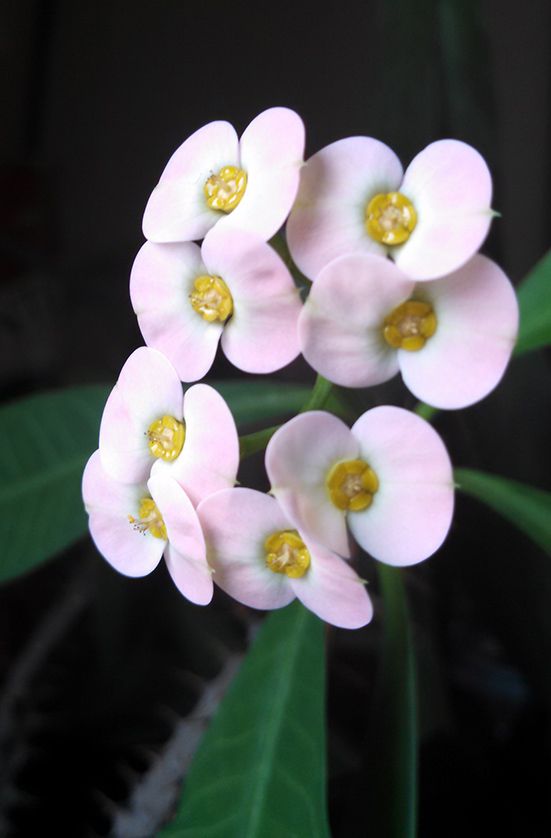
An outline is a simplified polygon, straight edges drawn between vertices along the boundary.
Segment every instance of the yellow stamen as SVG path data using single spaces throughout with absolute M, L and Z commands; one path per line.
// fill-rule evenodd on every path
M 310 554 L 306 546 L 296 530 L 276 532 L 267 537 L 264 544 L 266 566 L 275 573 L 284 574 L 291 578 L 299 578 L 305 575 L 310 565 Z
M 398 349 L 404 349 L 408 351 L 417 351 L 423 348 L 427 340 L 435 333 L 437 326 L 437 318 L 430 303 L 413 300 L 409 300 L 395 308 L 385 319 L 383 323 L 383 335 L 387 343 L 392 347 Z
M 368 463 L 361 459 L 337 462 L 329 472 L 326 478 L 326 486 L 331 500 L 336 507 L 344 511 L 350 511 L 354 512 L 366 509 L 372 504 L 373 498 L 379 487 L 378 477 Z
M 197 312 L 208 322 L 213 322 L 217 320 L 224 322 L 229 318 L 233 311 L 233 299 L 230 290 L 224 281 L 219 276 L 203 275 L 195 279 L 192 293 L 189 298 L 193 309 Z
M 146 433 L 148 440 L 148 444 L 151 454 L 155 457 L 160 458 L 168 462 L 174 461 L 179 455 L 182 450 L 185 439 L 185 429 L 184 424 L 173 417 L 169 415 L 165 415 L 151 423 Z
M 410 200 L 399 192 L 378 193 L 368 203 L 365 213 L 365 225 L 367 233 L 376 241 L 388 245 L 398 245 L 406 242 L 417 223 L 417 215 L 414 207 Z
M 218 173 L 210 176 L 204 184 L 204 192 L 207 204 L 210 208 L 228 213 L 235 209 L 240 202 L 245 192 L 247 184 L 247 175 L 245 171 L 235 166 L 230 165 L 222 167 Z
M 133 515 L 128 515 L 128 522 L 132 524 L 134 529 L 144 534 L 148 533 L 157 538 L 167 540 L 167 533 L 166 526 L 158 508 L 152 498 L 145 497 L 140 500 L 137 520 Z

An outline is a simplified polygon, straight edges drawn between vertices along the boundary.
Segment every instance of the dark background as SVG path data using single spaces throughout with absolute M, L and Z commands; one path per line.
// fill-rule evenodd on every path
M 140 244 L 142 211 L 169 155 L 191 132 L 212 119 L 229 119 L 240 132 L 265 107 L 284 104 L 299 111 L 307 127 L 307 156 L 334 139 L 355 134 L 373 135 L 393 146 L 405 163 L 430 141 L 451 135 L 477 146 L 495 175 L 494 207 L 502 213 L 483 248 L 518 282 L 550 246 L 551 5 L 544 0 L 526 3 L 443 0 L 257 4 L 53 0 L 4 0 L 0 12 L 2 127 L 0 134 L 0 381 L 3 400 L 54 386 L 113 381 L 129 353 L 142 342 L 128 298 L 128 271 Z M 245 647 L 250 615 L 219 596 L 209 613 L 186 605 L 170 586 L 163 569 L 139 583 L 117 577 L 84 541 L 48 566 L 0 590 L 0 674 L 11 703 L 0 719 L 0 742 L 7 749 L 0 775 L 0 834 L 18 836 L 54 828 L 55 835 L 122 834 L 137 837 L 155 833 L 141 810 L 125 833 L 118 818 L 129 796 L 155 764 L 204 685 Z M 544 557 L 523 537 L 486 510 L 460 498 L 451 537 L 437 558 L 408 574 L 419 655 L 422 729 L 420 835 L 548 835 L 549 736 L 551 624 L 551 576 Z M 481 405 L 436 420 L 457 465 L 477 466 L 549 489 L 549 363 L 539 354 L 514 361 L 501 388 Z M 360 633 L 330 632 L 330 803 L 334 836 L 385 835 L 371 824 L 369 712 L 380 630 L 379 620 Z M 400 385 L 358 398 L 359 408 L 378 399 L 406 403 Z M 307 380 L 311 375 L 299 361 L 281 377 Z M 158 805 L 157 825 L 171 813 L 172 799 Z M 215 375 L 235 375 L 218 360 Z M 262 463 L 251 464 L 245 478 L 252 479 Z

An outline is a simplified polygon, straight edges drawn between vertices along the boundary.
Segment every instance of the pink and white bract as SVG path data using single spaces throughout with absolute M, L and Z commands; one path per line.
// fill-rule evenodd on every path
M 404 173 L 400 161 L 390 148 L 373 137 L 349 137 L 335 142 L 313 155 L 304 166 L 298 195 L 287 225 L 287 239 L 293 259 L 304 274 L 313 280 L 330 261 L 348 253 L 371 253 L 390 256 L 405 274 L 418 281 L 434 279 L 456 270 L 476 252 L 486 237 L 492 218 L 490 206 L 492 190 L 491 177 L 486 163 L 477 151 L 465 143 L 450 139 L 433 142 L 417 155 Z M 387 244 L 372 237 L 366 226 L 366 215 L 372 199 L 398 193 L 413 208 L 417 220 L 403 243 Z
M 248 125 L 240 140 L 232 125 L 224 121 L 211 122 L 195 132 L 172 155 L 162 174 L 158 185 L 150 196 L 143 218 L 143 231 L 146 238 L 156 242 L 182 242 L 200 240 L 216 224 L 229 229 L 254 232 L 266 241 L 273 236 L 286 220 L 297 192 L 304 151 L 304 126 L 299 116 L 289 108 L 275 107 L 262 112 Z M 206 198 L 210 183 L 227 199 L 225 210 L 211 207 Z
M 99 450 L 103 468 L 113 479 L 128 483 L 146 481 L 156 461 L 178 481 L 195 504 L 212 492 L 234 485 L 239 462 L 239 444 L 234 420 L 226 402 L 215 389 L 205 384 L 194 385 L 183 394 L 179 377 L 166 357 L 154 349 L 139 347 L 127 360 L 107 401 L 101 420 Z M 170 448 L 174 429 L 180 433 L 178 448 Z M 172 420 L 157 428 L 164 418 Z M 160 455 L 168 454 L 171 459 L 164 461 Z M 160 440 L 161 446 L 155 446 L 156 438 Z
M 163 352 L 172 363 L 183 381 L 196 381 L 206 374 L 214 361 L 219 340 L 225 354 L 234 366 L 249 373 L 270 373 L 287 365 L 299 355 L 297 323 L 302 306 L 298 292 L 284 263 L 271 247 L 254 234 L 216 227 L 208 234 L 200 249 L 195 243 L 163 244 L 145 243 L 137 255 L 131 272 L 130 295 L 146 344 Z
M 204 605 L 210 602 L 213 592 L 212 576 L 206 560 L 206 551 L 202 530 L 193 505 L 180 485 L 170 476 L 157 474 L 154 466 L 151 477 L 147 482 L 133 483 L 122 483 L 111 478 L 103 469 L 98 450 L 88 460 L 83 476 L 82 487 L 84 503 L 89 516 L 90 533 L 100 553 L 121 574 L 132 577 L 142 577 L 153 571 L 164 554 L 168 570 L 177 587 L 186 598 L 197 604 Z M 142 505 L 145 499 L 153 509 L 144 514 Z M 159 534 L 159 526 L 165 527 L 165 538 Z
M 206 538 L 209 561 L 213 569 L 215 583 L 241 603 L 260 610 L 284 607 L 296 597 L 308 608 L 325 621 L 343 628 L 358 628 L 368 623 L 372 616 L 372 607 L 364 585 L 352 568 L 334 553 L 316 543 L 296 530 L 274 498 L 251 489 L 237 488 L 216 493 L 201 503 L 198 512 Z M 308 566 L 300 571 L 300 578 L 293 578 L 281 569 L 274 573 L 267 561 L 266 542 L 275 534 L 300 541 L 308 554 Z
M 476 255 L 463 267 L 441 279 L 418 284 L 409 279 L 391 261 L 368 254 L 355 254 L 335 260 L 322 270 L 310 292 L 299 321 L 299 333 L 303 355 L 313 368 L 334 383 L 350 387 L 366 387 L 387 381 L 400 371 L 406 385 L 417 398 L 439 408 L 450 409 L 465 407 L 483 398 L 498 384 L 504 373 L 515 343 L 518 325 L 518 305 L 512 285 L 501 269 L 487 257 Z M 427 304 L 435 319 L 435 331 L 415 350 L 393 347 L 384 339 L 385 319 L 408 299 Z M 419 333 L 422 318 L 414 316 L 407 308 L 396 322 L 405 335 Z
M 347 527 L 361 547 L 375 558 L 392 565 L 403 566 L 417 563 L 434 553 L 446 537 L 452 518 L 454 499 L 454 488 L 451 464 L 443 442 L 428 423 L 409 411 L 397 407 L 383 406 L 367 410 L 350 429 L 340 419 L 326 412 L 316 411 L 300 414 L 281 427 L 270 440 L 266 452 L 266 466 L 272 490 L 286 514 L 305 535 L 343 556 L 350 556 Z

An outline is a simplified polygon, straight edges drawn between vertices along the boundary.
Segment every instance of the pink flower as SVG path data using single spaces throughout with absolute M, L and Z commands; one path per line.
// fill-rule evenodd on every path
M 180 484 L 195 504 L 212 492 L 234 485 L 239 461 L 239 446 L 237 432 L 230 410 L 218 392 L 206 384 L 193 385 L 183 394 L 180 379 L 169 361 L 155 349 L 140 347 L 128 358 L 108 399 L 103 414 L 100 429 L 99 451 L 103 468 L 113 479 L 128 483 L 144 482 L 148 477 L 153 464 L 158 460 L 161 470 L 168 471 Z
M 332 552 L 317 544 L 295 528 L 274 499 L 260 492 L 244 488 L 219 491 L 202 502 L 197 510 L 205 534 L 209 559 L 214 571 L 214 579 L 219 586 L 238 601 L 253 608 L 270 609 L 283 607 L 297 597 L 306 607 L 331 624 L 345 628 L 358 628 L 368 623 L 372 616 L 372 607 L 363 583 L 349 565 Z
M 276 107 L 262 112 L 249 125 L 239 140 L 233 125 L 223 121 L 211 122 L 194 133 L 173 154 L 163 172 L 159 183 L 150 197 L 143 217 L 143 231 L 146 238 L 156 242 L 181 242 L 199 240 L 217 223 L 227 229 L 253 231 L 266 241 L 274 235 L 284 222 L 296 196 L 304 150 L 304 126 L 299 116 L 288 108 Z
M 371 253 L 390 256 L 406 275 L 419 281 L 433 279 L 454 271 L 467 261 L 479 248 L 487 234 L 492 216 L 490 205 L 492 188 L 490 173 L 482 157 L 472 147 L 455 140 L 442 140 L 429 145 L 415 157 L 404 174 L 400 162 L 392 150 L 382 143 L 370 137 L 350 137 L 330 144 L 308 160 L 302 172 L 298 196 L 287 226 L 287 239 L 292 256 L 300 270 L 313 280 L 330 261 L 348 253 Z
M 110 477 L 103 469 L 98 450 L 89 459 L 84 472 L 82 486 L 83 498 L 89 517 L 89 526 L 92 537 L 100 553 L 121 574 L 132 577 L 142 577 L 153 571 L 164 554 L 169 573 L 181 593 L 193 603 L 204 605 L 211 601 L 213 590 L 211 573 L 206 560 L 206 550 L 202 530 L 194 507 L 182 488 L 172 477 L 158 473 L 155 466 L 148 482 L 122 483 Z
M 518 306 L 514 290 L 502 270 L 488 258 L 477 254 L 463 267 L 441 279 L 416 285 L 388 260 L 367 253 L 339 257 L 323 269 L 313 285 L 299 321 L 299 335 L 303 354 L 313 368 L 331 381 L 348 387 L 366 387 L 386 381 L 400 371 L 406 385 L 417 398 L 439 408 L 450 409 L 465 407 L 485 397 L 500 381 L 512 353 L 518 326 Z
M 297 326 L 301 305 L 298 292 L 284 263 L 271 247 L 255 235 L 218 227 L 208 234 L 200 249 L 195 243 L 163 244 L 145 243 L 136 257 L 130 278 L 130 294 L 142 333 L 147 344 L 163 352 L 173 364 L 182 380 L 193 381 L 205 376 L 213 363 L 219 340 L 226 356 L 239 369 L 252 373 L 270 373 L 290 363 L 299 353 Z
M 344 556 L 350 556 L 347 527 L 360 545 L 375 558 L 392 565 L 402 566 L 417 563 L 434 553 L 444 540 L 452 520 L 454 492 L 451 464 L 446 450 L 439 436 L 429 424 L 411 412 L 396 407 L 380 406 L 365 412 L 350 429 L 339 419 L 328 413 L 316 411 L 300 414 L 281 427 L 270 440 L 266 452 L 266 467 L 271 484 L 271 490 L 289 518 L 305 536 Z

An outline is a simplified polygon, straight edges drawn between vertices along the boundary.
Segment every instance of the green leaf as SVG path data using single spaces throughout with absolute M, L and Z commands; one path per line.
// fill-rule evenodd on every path
M 99 420 L 108 391 L 107 387 L 92 386 L 35 395 L 4 406 L 0 411 L 0 535 L 3 550 L 0 559 L 0 581 L 7 580 L 32 568 L 72 543 L 86 530 L 87 522 L 82 504 L 80 486 L 83 468 L 89 455 L 97 447 Z
M 298 838 L 328 838 L 325 795 L 324 676 L 323 623 L 296 602 L 268 617 L 202 742 L 187 777 L 179 809 L 174 820 L 161 834 L 162 838 Z
M 543 347 L 551 343 L 551 251 L 549 251 L 536 265 L 520 285 L 517 290 L 520 312 L 520 323 L 519 334 L 515 351 L 516 355 Z
M 545 551 L 551 554 L 551 493 L 505 478 L 468 469 L 455 469 L 455 478 L 459 488 L 467 494 L 485 503 L 508 520 L 527 535 Z
M 370 746 L 371 779 L 370 786 L 370 829 L 373 835 L 383 835 L 387 838 L 415 838 L 417 811 L 417 709 L 415 663 L 402 570 L 377 562 L 377 567 L 384 607 L 381 661 L 372 711 Z

